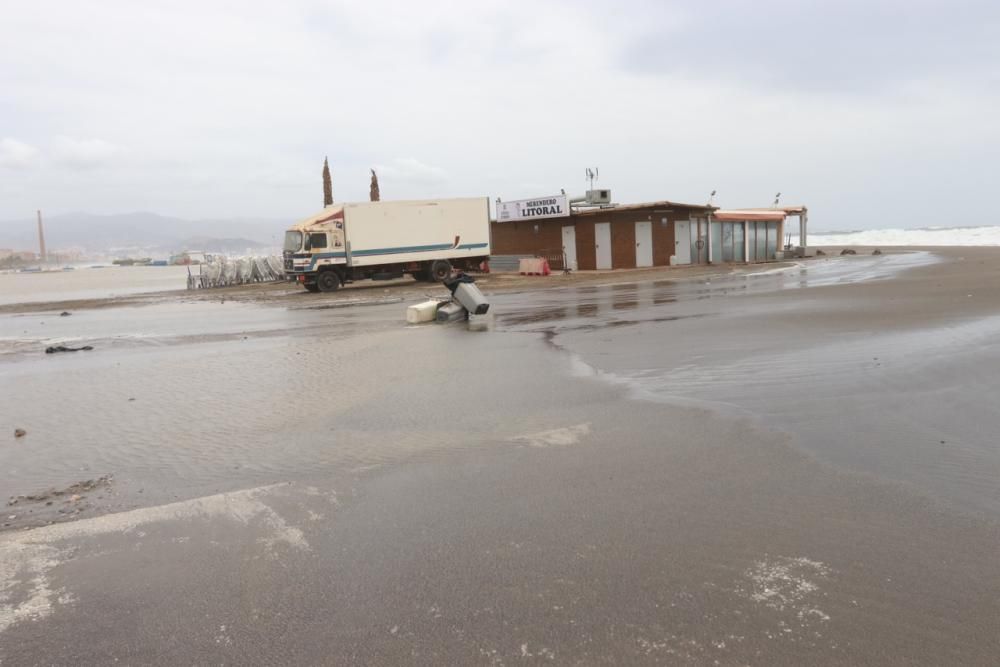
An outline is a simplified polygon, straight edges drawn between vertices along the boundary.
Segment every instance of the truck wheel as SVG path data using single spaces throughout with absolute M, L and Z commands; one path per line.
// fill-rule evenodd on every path
M 306 283 L 303 285 L 307 291 L 313 293 L 319 292 L 319 286 L 315 283 Z
M 437 260 L 432 263 L 430 271 L 430 277 L 433 282 L 442 282 L 450 276 L 452 271 L 452 265 L 446 260 Z
M 319 273 L 317 277 L 316 284 L 320 292 L 335 292 L 340 286 L 341 282 L 339 277 L 335 271 L 330 270 Z

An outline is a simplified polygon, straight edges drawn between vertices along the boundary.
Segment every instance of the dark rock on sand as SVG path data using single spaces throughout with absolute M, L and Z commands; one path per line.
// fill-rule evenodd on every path
M 53 346 L 46 348 L 45 353 L 50 354 L 62 352 L 89 351 L 93 350 L 93 346 L 86 346 L 75 348 L 59 345 L 61 346 Z

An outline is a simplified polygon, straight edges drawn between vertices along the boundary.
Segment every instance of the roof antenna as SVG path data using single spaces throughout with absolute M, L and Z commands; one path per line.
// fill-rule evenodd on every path
M 594 190 L 594 181 L 599 179 L 599 169 L 597 168 L 592 169 L 588 167 L 586 170 L 586 178 L 588 179 L 590 186 L 590 190 Z
M 777 208 L 780 199 L 781 193 L 782 192 L 778 192 L 775 196 L 774 202 L 773 205 L 774 208 Z
M 717 191 L 713 189 L 710 194 L 710 196 L 707 205 L 709 206 L 713 206 L 713 204 L 714 198 L 717 192 Z

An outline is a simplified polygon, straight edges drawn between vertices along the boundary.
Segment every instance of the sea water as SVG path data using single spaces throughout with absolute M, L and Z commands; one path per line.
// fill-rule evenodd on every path
M 928 227 L 909 229 L 896 228 L 842 231 L 810 231 L 808 235 L 809 246 L 1000 246 L 1000 224 L 988 226 Z M 799 245 L 798 234 L 793 234 L 791 241 L 792 245 Z M 789 228 L 797 228 L 793 219 Z

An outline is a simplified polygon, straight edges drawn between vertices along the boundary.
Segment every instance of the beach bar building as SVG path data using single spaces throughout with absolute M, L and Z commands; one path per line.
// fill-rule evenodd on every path
M 530 255 L 547 257 L 553 269 L 569 268 L 575 270 L 634 268 L 708 262 L 707 247 L 708 222 L 714 207 L 681 203 L 664 200 L 645 203 L 577 209 L 566 216 L 532 220 L 496 221 L 492 223 L 491 249 L 494 255 Z M 699 237 L 699 228 L 705 237 Z
M 515 256 L 536 256 L 548 258 L 551 269 L 592 270 L 717 263 L 748 263 L 772 261 L 783 256 L 785 219 L 790 215 L 800 216 L 800 239 L 805 239 L 806 207 L 721 210 L 714 206 L 682 203 L 663 200 L 653 202 L 572 209 L 562 216 L 533 219 L 502 219 L 491 222 L 491 246 L 494 257 Z

